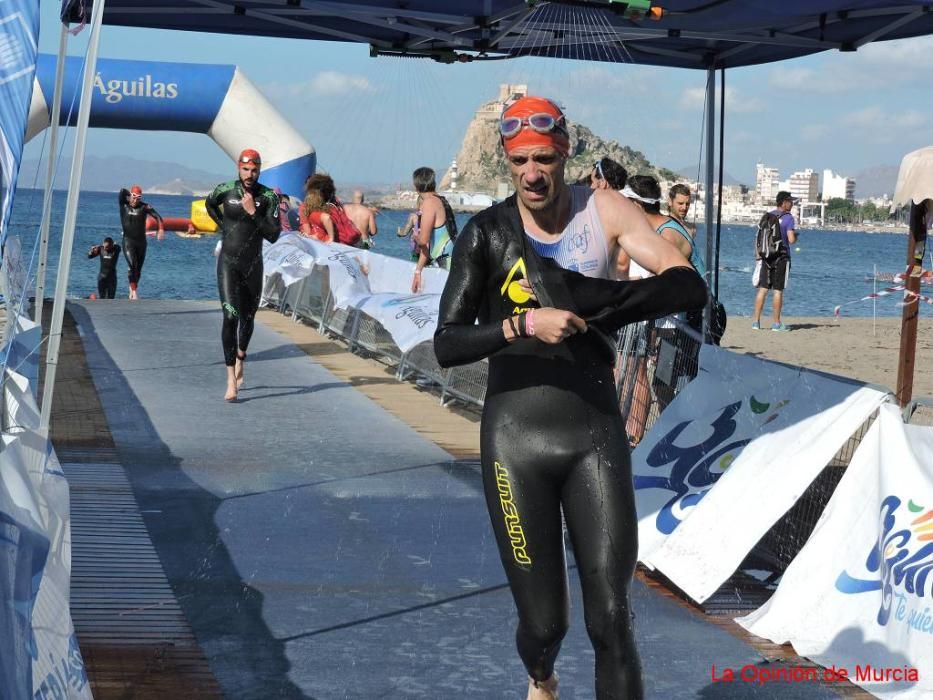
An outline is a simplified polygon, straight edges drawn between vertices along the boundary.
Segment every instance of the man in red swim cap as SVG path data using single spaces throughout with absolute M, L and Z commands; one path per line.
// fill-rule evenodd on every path
M 596 697 L 640 700 L 644 693 L 628 595 L 637 556 L 637 524 L 629 449 L 612 374 L 614 352 L 601 338 L 625 324 L 704 306 L 706 286 L 681 253 L 655 233 L 641 210 L 615 190 L 566 185 L 563 175 L 573 147 L 563 111 L 550 99 L 526 96 L 505 107 L 499 120 L 499 132 L 516 194 L 474 216 L 457 238 L 440 306 L 434 350 L 441 368 L 488 359 L 488 378 L 480 437 L 483 483 L 493 531 L 518 613 L 517 647 L 529 679 L 528 700 L 557 699 L 556 659 L 569 624 L 569 595 L 561 520 L 564 513 L 581 581 L 587 630 L 595 651 Z M 632 282 L 610 281 L 618 252 L 624 251 L 657 276 Z
M 281 228 L 278 197 L 274 191 L 258 182 L 262 162 L 260 155 L 256 150 L 248 148 L 241 151 L 237 158 L 237 179 L 219 184 L 205 200 L 206 211 L 218 225 L 221 241 L 217 268 L 218 286 L 223 314 L 221 337 L 227 376 L 226 401 L 235 401 L 243 383 L 247 350 L 254 328 L 254 319 L 259 303 L 263 278 L 262 244 L 264 238 L 271 243 L 277 241 Z
M 148 246 L 146 230 L 146 221 L 148 216 L 155 218 L 158 223 L 158 240 L 163 240 L 164 236 L 163 218 L 153 207 L 142 200 L 142 188 L 138 185 L 134 185 L 129 189 L 121 189 L 118 200 L 123 234 L 122 245 L 123 254 L 128 267 L 129 299 L 134 300 L 138 299 L 138 284 L 140 280 Z

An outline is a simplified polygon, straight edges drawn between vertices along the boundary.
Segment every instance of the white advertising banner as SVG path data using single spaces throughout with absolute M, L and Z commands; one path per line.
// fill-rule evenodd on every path
M 278 273 L 286 287 L 309 275 L 315 263 L 315 257 L 301 248 L 289 242 L 278 242 L 264 249 L 263 256 L 264 273 L 267 278 Z
M 885 393 L 848 380 L 775 363 L 705 345 L 701 350 L 699 375 L 668 406 L 632 455 L 639 528 L 639 560 L 660 570 L 692 598 L 701 603 L 732 575 L 750 550 L 772 525 L 793 505 L 840 448 L 885 400 Z
M 37 432 L 38 414 L 28 381 L 20 375 L 8 371 L 6 385 L 7 422 L 15 426 L 13 433 L 3 433 L 0 455 L 0 563 L 0 598 L 5 604 L 0 606 L 0 697 L 91 698 L 89 686 L 69 611 L 71 555 L 71 534 L 68 484 L 49 442 Z
M 365 299 L 357 308 L 378 321 L 391 335 L 395 343 L 402 352 L 407 352 L 417 345 L 432 338 L 436 329 L 439 310 L 439 295 L 433 294 L 410 295 L 388 294 L 375 294 Z
M 895 405 L 885 405 L 860 445 L 806 545 L 787 569 L 773 598 L 755 612 L 737 621 L 750 632 L 778 643 L 790 642 L 798 652 L 882 698 L 933 698 L 933 580 L 933 427 L 905 426 Z

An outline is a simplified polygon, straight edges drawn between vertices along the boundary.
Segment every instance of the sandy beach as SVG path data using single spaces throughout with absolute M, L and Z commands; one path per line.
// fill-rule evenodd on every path
M 901 329 L 901 318 L 872 318 L 785 317 L 784 321 L 791 330 L 785 333 L 751 330 L 751 317 L 732 316 L 728 320 L 727 329 L 722 344 L 724 348 L 790 364 L 799 365 L 880 385 L 893 391 L 896 383 Z M 913 398 L 933 397 L 933 317 L 923 315 L 925 308 L 921 310 L 916 351 Z M 762 317 L 762 326 L 770 327 L 771 317 L 766 315 Z

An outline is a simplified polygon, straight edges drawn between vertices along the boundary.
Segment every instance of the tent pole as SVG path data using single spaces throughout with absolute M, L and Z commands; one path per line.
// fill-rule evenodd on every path
M 81 93 L 68 195 L 65 212 L 49 339 L 39 429 L 40 436 L 48 437 L 53 394 L 60 344 L 77 213 L 86 142 L 91 106 L 93 85 L 96 69 L 100 36 L 105 0 L 97 0 L 93 4 L 90 35 Z
M 706 106 L 707 111 L 706 118 L 707 129 L 706 133 L 705 194 L 704 200 L 705 208 L 704 217 L 706 236 L 706 253 L 705 257 L 707 284 L 711 290 L 713 286 L 714 242 L 713 205 L 713 184 L 715 159 L 714 155 L 715 139 L 715 128 L 716 78 L 714 65 L 712 63 L 707 70 Z M 710 325 L 710 313 L 711 307 L 708 303 L 704 315 L 704 336 L 706 336 Z
M 68 37 L 67 28 L 62 24 L 57 62 L 53 101 L 51 108 L 50 129 L 47 171 L 40 231 L 40 248 L 37 266 L 34 320 L 41 330 L 47 266 L 52 197 L 55 171 L 57 163 L 57 149 L 64 74 L 65 59 Z
M 714 247 L 714 253 L 711 279 L 713 283 L 710 288 L 714 297 L 718 299 L 719 295 L 719 266 L 721 242 L 722 207 L 724 192 L 724 141 L 725 119 L 725 68 L 721 68 L 720 73 L 720 112 L 719 116 L 718 189 L 716 217 L 716 229 Z
M 905 408 L 912 398 L 917 331 L 920 303 L 918 296 L 920 292 L 921 273 L 927 237 L 926 218 L 928 210 L 933 217 L 933 199 L 919 204 L 912 202 L 910 210 L 906 276 L 905 285 L 907 291 L 912 293 L 903 307 L 901 335 L 896 388 L 896 398 L 901 408 Z

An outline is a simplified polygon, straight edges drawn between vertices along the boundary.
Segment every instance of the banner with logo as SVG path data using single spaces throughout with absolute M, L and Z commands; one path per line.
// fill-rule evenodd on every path
M 742 560 L 773 524 L 791 507 L 841 447 L 883 402 L 887 394 L 852 381 L 800 368 L 791 367 L 705 345 L 700 356 L 700 373 L 668 406 L 632 455 L 639 526 L 639 560 L 661 571 L 695 600 L 701 603 L 735 572 Z
M 0 247 L 5 243 L 23 148 L 36 66 L 37 42 L 39 27 L 39 0 L 8 0 L 0 3 Z
M 752 633 L 779 643 L 791 642 L 796 652 L 845 677 L 880 698 L 933 698 L 933 472 L 933 428 L 904 425 L 897 407 L 885 404 L 860 445 L 806 545 L 784 573 L 777 591 L 765 605 L 737 622 Z
M 280 276 L 284 285 L 288 286 L 310 275 L 316 261 L 314 255 L 300 247 L 290 240 L 280 241 L 275 244 L 264 247 L 263 254 L 264 273 L 267 278 L 276 273 Z
M 71 532 L 68 484 L 49 442 L 37 432 L 39 414 L 28 380 L 21 375 L 7 370 L 5 385 L 5 426 L 0 453 L 0 563 L 0 668 L 0 698 L 91 698 L 89 685 L 70 615 Z
M 440 296 L 436 294 L 405 295 L 384 293 L 372 295 L 364 299 L 357 306 L 361 311 L 379 322 L 391 336 L 397 347 L 403 352 L 407 352 L 422 342 L 432 339 L 437 326 Z

